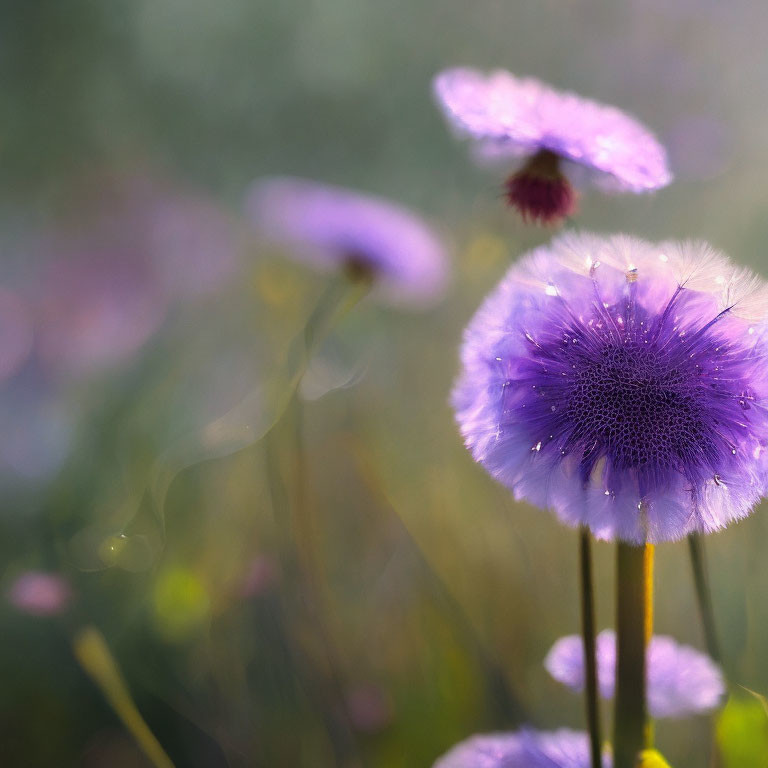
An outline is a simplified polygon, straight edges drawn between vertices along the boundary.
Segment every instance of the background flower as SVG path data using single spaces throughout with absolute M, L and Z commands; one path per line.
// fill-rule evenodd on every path
M 440 73 L 434 80 L 435 95 L 448 120 L 460 135 L 469 137 L 477 142 L 480 156 L 488 158 L 530 158 L 524 167 L 507 181 L 507 200 L 524 215 L 547 223 L 573 213 L 573 201 L 566 178 L 560 171 L 558 160 L 563 159 L 587 169 L 595 183 L 607 189 L 644 192 L 664 187 L 671 181 L 665 151 L 650 131 L 635 119 L 616 108 L 598 103 L 567 92 L 561 92 L 533 78 L 519 78 L 501 69 L 487 74 L 470 68 L 453 68 Z
M 340 188 L 298 179 L 277 178 L 257 182 L 249 194 L 246 209 L 257 229 L 267 238 L 286 245 L 293 256 L 325 270 L 361 269 L 370 271 L 378 289 L 389 301 L 419 303 L 441 296 L 448 275 L 446 257 L 442 244 L 428 226 L 414 214 L 396 204 Z
M 689 646 L 678 644 L 672 637 L 655 635 L 650 641 L 647 652 L 648 704 L 651 717 L 678 717 L 712 710 L 722 703 L 725 692 L 725 686 L 721 670 L 707 655 Z M 543 665 L 556 680 L 579 692 L 584 686 L 584 664 L 583 641 L 580 636 L 572 635 L 558 640 L 547 655 Z M 615 688 L 616 638 L 614 630 L 605 630 L 597 636 L 596 652 L 598 671 L 598 683 L 601 696 L 607 699 L 613 698 Z
M 58 574 L 31 570 L 23 573 L 13 582 L 8 591 L 8 599 L 17 609 L 31 615 L 40 616 L 49 616 L 61 613 L 65 610 L 72 598 L 72 591 L 67 581 Z

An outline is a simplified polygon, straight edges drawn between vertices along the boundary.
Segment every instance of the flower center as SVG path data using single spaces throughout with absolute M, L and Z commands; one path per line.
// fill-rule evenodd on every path
M 571 215 L 575 209 L 575 194 L 569 182 L 560 169 L 560 157 L 550 150 L 542 149 L 532 156 L 521 169 L 510 177 L 505 184 L 506 201 L 521 213 L 523 219 L 544 224 L 554 224 Z
M 676 363 L 663 353 L 637 345 L 605 346 L 593 359 L 577 364 L 567 401 L 567 413 L 572 426 L 571 439 L 584 446 L 587 453 L 609 454 L 616 469 L 627 469 L 649 466 L 677 468 L 693 454 L 706 453 L 711 440 L 711 429 L 702 406 L 702 389 L 695 367 Z
M 375 269 L 369 258 L 362 254 L 351 251 L 344 260 L 342 268 L 345 276 L 352 283 L 373 283 L 376 273 Z

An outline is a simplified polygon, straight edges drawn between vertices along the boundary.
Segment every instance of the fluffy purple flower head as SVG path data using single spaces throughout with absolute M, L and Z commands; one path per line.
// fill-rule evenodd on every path
M 647 650 L 648 703 L 650 714 L 655 718 L 678 717 L 712 710 L 721 704 L 725 691 L 725 687 L 721 670 L 707 655 L 689 646 L 678 644 L 673 638 L 665 636 L 653 636 Z M 544 661 L 545 668 L 558 681 L 577 691 L 583 690 L 585 680 L 583 642 L 581 636 L 574 635 L 561 638 L 555 643 Z M 598 635 L 596 645 L 598 684 L 601 696 L 607 699 L 613 698 L 615 687 L 616 652 L 616 637 L 614 631 L 606 630 Z
M 262 180 L 253 185 L 246 204 L 247 211 L 258 230 L 271 240 L 286 245 L 297 259 L 324 270 L 344 269 L 353 276 L 367 275 L 373 278 L 380 293 L 391 303 L 421 303 L 439 298 L 445 286 L 448 272 L 444 248 L 434 232 L 416 215 L 396 204 L 348 190 L 315 182 L 285 177 Z
M 664 187 L 671 181 L 665 151 L 650 131 L 635 119 L 616 108 L 585 99 L 572 93 L 558 91 L 534 78 L 518 78 L 502 69 L 486 74 L 469 68 L 452 68 L 439 74 L 434 81 L 435 95 L 447 118 L 459 134 L 476 140 L 481 157 L 523 158 L 526 164 L 506 183 L 508 201 L 527 218 L 550 223 L 568 216 L 574 209 L 574 197 L 567 179 L 560 169 L 560 159 L 585 168 L 598 187 L 640 193 Z
M 563 729 L 552 732 L 538 732 L 528 729 L 519 732 L 476 735 L 456 745 L 436 762 L 432 768 L 590 768 L 589 736 L 585 733 Z M 609 753 L 603 756 L 603 768 L 610 768 L 612 761 Z
M 622 235 L 608 237 L 571 233 L 531 252 L 512 268 L 481 306 L 465 332 L 462 354 L 463 370 L 452 392 L 457 421 L 473 457 L 520 499 L 553 511 L 568 525 L 586 524 L 597 538 L 637 543 L 676 540 L 691 532 L 711 532 L 749 514 L 765 490 L 768 431 L 768 350 L 766 343 L 768 300 L 765 284 L 746 269 L 737 268 L 705 244 L 668 242 L 657 245 Z

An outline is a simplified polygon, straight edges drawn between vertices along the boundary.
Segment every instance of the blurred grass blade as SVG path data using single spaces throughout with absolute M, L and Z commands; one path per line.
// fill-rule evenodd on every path
M 768 718 L 768 698 L 765 696 L 745 686 L 738 686 L 740 687 L 756 699 L 762 706 Z
M 127 686 L 101 632 L 90 625 L 78 632 L 73 641 L 74 654 L 83 669 L 100 689 L 110 705 L 134 739 L 156 768 L 174 768 L 173 763 L 153 734 L 139 712 L 131 696 Z

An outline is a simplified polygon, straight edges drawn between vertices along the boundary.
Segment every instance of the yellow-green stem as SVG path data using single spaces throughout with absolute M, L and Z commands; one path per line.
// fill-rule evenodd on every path
M 645 748 L 650 747 L 651 732 L 648 720 L 646 698 L 646 649 L 652 630 L 652 617 L 653 547 L 649 545 L 637 546 L 619 542 L 617 549 L 617 658 L 614 730 L 614 768 L 636 768 L 639 754 Z
M 145 722 L 133 700 L 115 659 L 112 655 L 102 633 L 93 626 L 88 626 L 78 631 L 73 640 L 73 648 L 76 659 L 84 670 L 101 691 L 105 698 L 131 735 L 155 768 L 174 768 L 173 763 Z

